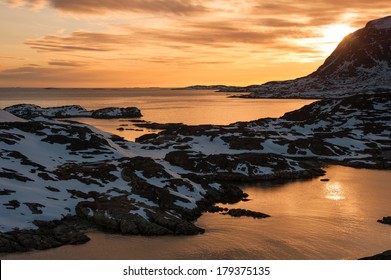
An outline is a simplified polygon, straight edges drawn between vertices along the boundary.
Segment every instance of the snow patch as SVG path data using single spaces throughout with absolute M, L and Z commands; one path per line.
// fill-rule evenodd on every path
M 27 121 L 14 115 L 10 113 L 3 110 L 0 110 L 0 122 L 23 122 Z

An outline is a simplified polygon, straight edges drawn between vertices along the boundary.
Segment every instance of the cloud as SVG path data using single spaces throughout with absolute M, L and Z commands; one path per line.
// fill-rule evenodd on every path
M 41 8 L 47 5 L 47 0 L 7 0 L 8 4 L 12 7 L 15 7 L 26 6 L 30 8 L 37 9 Z
M 290 44 L 280 38 L 305 38 L 311 35 L 311 31 L 294 28 L 284 28 L 272 29 L 263 27 L 255 28 L 256 24 L 251 21 L 236 21 L 210 20 L 201 22 L 185 21 L 180 22 L 177 26 L 151 27 L 147 27 L 121 26 L 118 31 L 122 33 L 78 31 L 65 36 L 51 35 L 36 39 L 29 39 L 25 43 L 33 49 L 44 52 L 77 52 L 81 51 L 88 52 L 133 51 L 138 48 L 144 48 L 144 52 L 152 47 L 167 48 L 179 51 L 190 51 L 196 47 L 198 51 L 201 48 L 234 48 L 240 45 L 266 46 L 270 48 L 288 49 Z
M 9 60 L 16 60 L 20 61 L 27 60 L 27 59 L 23 57 L 11 56 L 0 56 L 0 59 Z
M 121 44 L 126 42 L 125 35 L 120 35 L 105 33 L 87 32 L 81 31 L 74 32 L 68 36 L 63 36 L 51 35 L 43 37 L 44 38 L 26 40 L 25 44 L 36 50 L 40 51 L 57 52 L 76 52 L 80 51 L 97 52 L 105 52 L 113 50 L 112 46 L 121 42 Z
M 48 62 L 48 65 L 52 66 L 69 67 L 79 67 L 86 66 L 87 64 L 86 62 L 82 62 L 66 60 L 52 60 Z
M 74 87 L 75 86 L 83 86 L 88 85 L 90 86 L 94 83 L 101 86 L 108 85 L 111 81 L 115 83 L 123 81 L 123 77 L 120 76 L 121 73 L 117 71 L 107 70 L 95 70 L 83 71 L 83 69 L 68 67 L 20 67 L 16 68 L 11 68 L 0 71 L 0 86 L 6 85 L 23 86 L 27 85 L 35 87 L 57 86 L 57 85 Z
M 353 18 L 361 18 L 360 24 L 364 23 L 373 18 L 384 16 L 391 12 L 391 8 L 389 0 L 380 0 L 372 1 L 362 0 L 348 1 L 350 2 L 335 0 L 315 0 L 310 2 L 303 0 L 276 0 L 272 2 L 247 0 L 253 3 L 251 11 L 253 14 L 264 15 L 272 15 L 276 18 L 288 19 L 288 21 L 295 19 L 301 19 L 306 26 L 319 26 L 323 25 L 334 24 L 344 20 L 348 22 Z
M 88 14 L 99 15 L 114 12 L 136 12 L 159 13 L 182 15 L 186 15 L 196 13 L 205 12 L 206 8 L 202 5 L 202 1 L 186 0 L 131 0 L 133 1 L 125 0 L 102 0 L 98 1 L 94 0 L 8 0 L 8 3 L 12 6 L 21 6 L 34 7 L 47 5 L 64 12 L 80 14 Z

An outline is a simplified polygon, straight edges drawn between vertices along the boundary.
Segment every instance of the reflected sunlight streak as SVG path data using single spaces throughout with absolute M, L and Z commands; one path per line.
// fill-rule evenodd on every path
M 331 200 L 344 200 L 345 198 L 344 192 L 341 183 L 337 182 L 332 182 L 334 183 L 327 183 L 325 189 L 325 198 Z

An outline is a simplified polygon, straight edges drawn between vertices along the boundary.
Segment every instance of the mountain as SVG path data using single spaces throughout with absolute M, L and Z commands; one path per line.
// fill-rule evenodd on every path
M 251 92 L 251 94 L 243 97 L 253 97 L 268 98 L 272 97 L 285 98 L 338 98 L 359 93 L 366 93 L 381 92 L 391 89 L 391 15 L 383 18 L 368 22 L 365 27 L 358 30 L 350 34 L 344 38 L 333 52 L 317 70 L 307 76 L 293 80 L 269 82 L 262 85 L 254 85 L 242 88 L 233 88 L 232 91 L 236 91 Z

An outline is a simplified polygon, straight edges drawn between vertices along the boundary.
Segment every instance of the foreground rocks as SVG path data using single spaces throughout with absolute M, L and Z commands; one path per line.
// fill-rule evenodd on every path
M 91 225 L 84 220 L 74 217 L 68 217 L 58 221 L 50 221 L 52 222 L 37 221 L 33 222 L 39 227 L 35 230 L 15 230 L 4 233 L 0 233 L 0 253 L 15 252 L 23 252 L 33 250 L 41 250 L 55 248 L 64 245 L 74 245 L 83 244 L 91 240 L 81 232 L 87 230 Z

